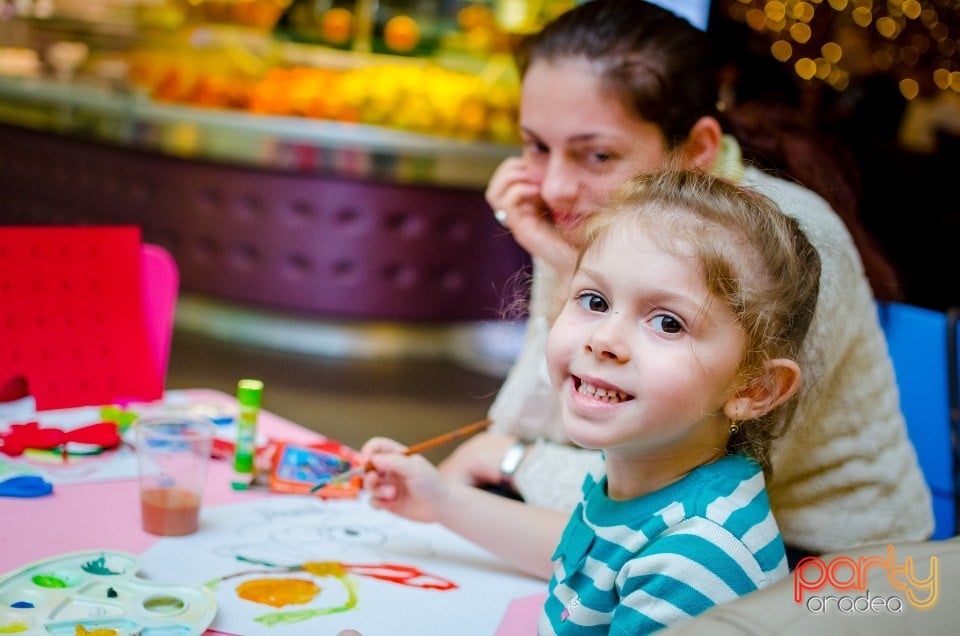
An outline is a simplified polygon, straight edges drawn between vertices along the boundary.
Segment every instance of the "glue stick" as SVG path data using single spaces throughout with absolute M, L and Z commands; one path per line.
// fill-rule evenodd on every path
M 236 427 L 236 438 L 234 460 L 233 466 L 235 475 L 233 482 L 233 488 L 243 488 L 251 486 L 256 477 L 256 437 L 257 421 L 262 399 L 263 384 L 261 380 L 251 379 L 241 379 L 238 384 L 237 397 L 239 410 Z

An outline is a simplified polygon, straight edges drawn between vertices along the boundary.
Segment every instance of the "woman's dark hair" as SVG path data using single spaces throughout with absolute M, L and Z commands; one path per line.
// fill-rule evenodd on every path
M 738 106 L 721 113 L 718 108 L 721 57 L 715 53 L 709 36 L 672 12 L 642 0 L 590 0 L 564 13 L 519 43 L 516 55 L 521 76 L 535 62 L 551 62 L 578 57 L 592 66 L 606 91 L 620 99 L 627 111 L 661 128 L 670 149 L 681 145 L 698 119 L 710 115 L 739 140 L 746 158 L 766 170 L 782 173 L 821 195 L 842 219 L 857 246 L 876 299 L 884 300 L 903 299 L 896 273 L 859 218 L 860 176 L 848 150 L 839 143 L 802 126 L 796 117 L 784 115 L 784 107 L 765 113 L 766 105 L 740 111 Z
M 672 148 L 685 141 L 693 124 L 704 115 L 715 115 L 718 96 L 718 71 L 705 34 L 674 14 L 656 5 L 640 0 L 591 0 L 562 14 L 538 32 L 521 41 L 516 55 L 521 75 L 536 61 L 551 61 L 581 57 L 594 68 L 603 85 L 612 95 L 620 96 L 627 110 L 659 126 Z

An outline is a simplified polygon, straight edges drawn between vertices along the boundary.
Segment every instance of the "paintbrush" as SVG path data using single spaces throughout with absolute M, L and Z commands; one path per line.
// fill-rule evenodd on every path
M 464 426 L 418 443 L 408 447 L 403 454 L 408 456 L 421 453 L 452 441 L 475 434 L 487 428 L 492 424 L 492 420 L 485 419 Z M 373 469 L 372 463 L 368 462 L 363 465 L 322 479 L 311 488 L 310 492 L 313 493 L 325 486 L 345 482 L 355 477 L 360 476 Z

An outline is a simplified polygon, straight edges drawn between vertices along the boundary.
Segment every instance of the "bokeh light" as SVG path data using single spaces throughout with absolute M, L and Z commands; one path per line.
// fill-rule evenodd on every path
M 771 55 L 791 68 L 803 80 L 824 82 L 839 92 L 849 84 L 850 78 L 878 71 L 890 74 L 898 83 L 902 94 L 909 99 L 942 91 L 960 91 L 960 0 L 724 0 L 722 7 L 728 17 L 769 38 Z

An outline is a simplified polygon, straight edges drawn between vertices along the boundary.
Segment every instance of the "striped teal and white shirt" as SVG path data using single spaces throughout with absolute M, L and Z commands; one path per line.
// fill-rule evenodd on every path
M 660 490 L 630 501 L 613 501 L 606 496 L 606 477 L 603 473 L 587 475 L 583 485 L 583 500 L 573 513 L 553 558 L 554 572 L 538 627 L 539 635 L 597 634 L 632 635 L 648 633 L 698 614 L 715 605 L 732 600 L 783 578 L 789 571 L 780 532 L 770 508 L 762 470 L 753 460 L 734 454 L 697 468 L 680 480 Z

